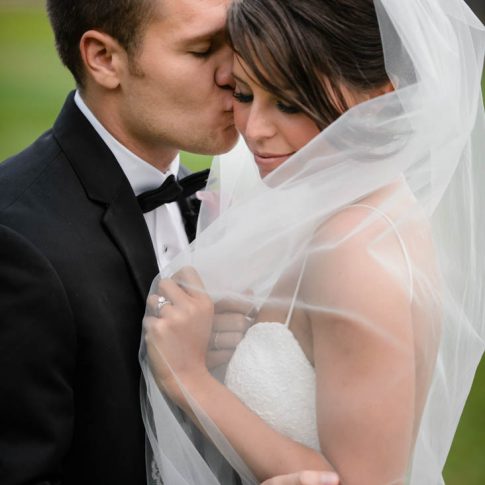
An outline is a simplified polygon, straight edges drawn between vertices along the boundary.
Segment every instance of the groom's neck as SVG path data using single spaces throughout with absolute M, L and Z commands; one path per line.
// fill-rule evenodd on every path
M 167 170 L 177 155 L 179 150 L 166 144 L 161 140 L 155 136 L 151 137 L 138 134 L 136 128 L 129 120 L 124 119 L 121 107 L 117 100 L 116 95 L 98 95 L 84 91 L 79 93 L 83 100 L 96 118 L 113 137 L 126 148 L 143 160 L 163 172 Z

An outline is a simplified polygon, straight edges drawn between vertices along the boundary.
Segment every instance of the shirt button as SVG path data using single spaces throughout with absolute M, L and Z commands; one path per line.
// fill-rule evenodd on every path
M 168 247 L 167 245 L 163 245 L 163 252 L 166 253 L 168 252 Z

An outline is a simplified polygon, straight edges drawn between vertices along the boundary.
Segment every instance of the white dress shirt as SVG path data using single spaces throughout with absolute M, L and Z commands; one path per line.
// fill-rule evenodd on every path
M 111 151 L 128 179 L 136 196 L 146 191 L 154 189 L 160 186 L 171 173 L 176 177 L 178 173 L 180 162 L 179 155 L 174 159 L 166 171 L 162 172 L 140 158 L 115 139 L 97 119 L 81 98 L 77 91 L 74 99 L 76 104 Z M 188 241 L 178 204 L 174 202 L 162 206 L 143 214 L 150 234 L 160 270 L 164 268 L 180 251 L 188 246 Z

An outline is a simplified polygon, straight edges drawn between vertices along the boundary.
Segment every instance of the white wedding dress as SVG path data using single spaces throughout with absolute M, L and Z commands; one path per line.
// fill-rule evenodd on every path
M 315 371 L 289 327 L 292 311 L 291 307 L 286 323 L 272 322 L 259 322 L 250 328 L 238 346 L 228 366 L 225 378 L 225 385 L 249 408 L 275 430 L 301 444 L 320 451 L 317 423 L 316 406 L 316 378 Z M 383 211 L 365 204 L 354 204 L 353 207 L 362 207 L 380 215 L 388 222 L 397 237 L 403 253 L 409 276 L 410 300 L 413 298 L 411 260 L 403 239 L 392 220 Z M 297 286 L 297 294 L 301 281 L 301 275 Z
M 255 413 L 280 433 L 306 446 L 319 450 L 319 444 L 316 420 L 316 390 L 315 371 L 287 324 L 272 322 L 262 322 L 256 324 L 249 329 L 245 337 L 238 346 L 228 366 L 224 384 Z

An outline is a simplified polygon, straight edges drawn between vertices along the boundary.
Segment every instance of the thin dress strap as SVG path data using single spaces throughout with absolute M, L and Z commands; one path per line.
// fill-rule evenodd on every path
M 308 251 L 305 256 L 296 286 L 291 304 L 288 312 L 285 324 L 284 324 L 286 328 L 288 328 L 293 314 L 297 296 L 298 296 L 299 291 L 303 277 L 304 271 L 305 269 L 308 256 Z
M 353 204 L 349 207 L 359 207 L 366 208 L 377 213 L 383 217 L 390 225 L 394 231 L 397 237 L 401 247 L 407 267 L 408 271 L 409 283 L 409 296 L 411 302 L 413 298 L 414 287 L 413 289 L 413 275 L 411 261 L 408 251 L 407 251 L 405 243 L 391 218 L 385 213 L 381 210 L 373 206 L 364 204 Z
M 373 206 L 362 204 L 354 204 L 349 207 L 360 207 L 368 209 L 377 213 L 383 217 L 390 225 L 394 231 L 397 237 L 402 250 L 406 265 L 408 270 L 409 286 L 409 301 L 412 301 L 414 291 L 412 267 L 410 257 L 405 245 L 404 241 L 391 218 L 381 210 Z M 302 266 L 293 297 L 286 319 L 285 326 L 288 328 L 293 314 L 297 296 L 298 295 L 307 261 L 308 252 L 303 262 Z

